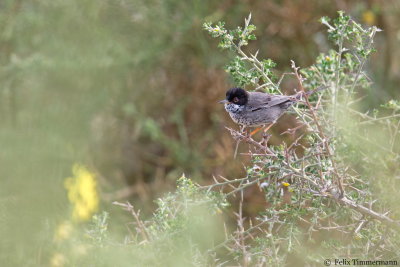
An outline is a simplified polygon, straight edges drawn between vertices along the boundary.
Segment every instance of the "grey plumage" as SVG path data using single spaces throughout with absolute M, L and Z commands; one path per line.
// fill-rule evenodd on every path
M 257 92 L 253 92 L 249 94 L 248 104 L 241 106 L 241 107 L 233 103 L 226 103 L 225 108 L 233 120 L 240 125 L 253 127 L 271 123 L 278 119 L 284 111 L 294 103 L 291 97 L 278 95 L 270 95 L 262 93 Z
M 275 95 L 258 92 L 248 92 L 241 88 L 232 88 L 226 92 L 226 99 L 220 102 L 225 104 L 225 108 L 235 123 L 248 127 L 252 127 L 264 125 L 272 123 L 276 121 L 288 108 L 301 99 L 304 93 L 300 92 L 294 95 L 289 96 L 283 95 Z M 307 92 L 308 95 L 322 88 L 319 88 L 313 91 Z

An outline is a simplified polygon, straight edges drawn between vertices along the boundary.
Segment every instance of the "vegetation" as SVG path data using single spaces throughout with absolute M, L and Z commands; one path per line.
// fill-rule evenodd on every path
M 297 81 L 299 91 L 312 90 L 320 86 L 327 86 L 329 90 L 318 97 L 305 97 L 304 103 L 295 109 L 296 117 L 301 123 L 283 133 L 297 136 L 291 144 L 283 143 L 278 146 L 268 146 L 269 136 L 264 136 L 260 143 L 251 137 L 235 130 L 229 129 L 235 139 L 249 144 L 249 154 L 252 163 L 248 168 L 246 177 L 241 179 L 216 181 L 211 187 L 232 185 L 232 189 L 226 195 L 241 194 L 249 186 L 256 183 L 263 189 L 269 207 L 258 218 L 256 227 L 243 228 L 243 217 L 239 217 L 237 230 L 231 237 L 231 246 L 224 244 L 237 253 L 239 262 L 244 266 L 270 264 L 285 265 L 299 257 L 304 264 L 317 264 L 323 259 L 355 258 L 394 259 L 398 258 L 398 211 L 395 204 L 397 197 L 394 192 L 388 196 L 384 193 L 389 185 L 396 184 L 397 169 L 396 164 L 399 158 L 398 126 L 400 122 L 396 101 L 392 100 L 382 107 L 391 109 L 390 115 L 380 115 L 378 109 L 372 114 L 359 112 L 357 107 L 371 82 L 364 70 L 366 61 L 375 50 L 372 45 L 376 33 L 381 31 L 375 27 L 364 28 L 341 11 L 339 16 L 332 20 L 324 16 L 320 22 L 327 26 L 329 39 L 334 42 L 336 49 L 320 54 L 312 66 L 300 70 L 292 60 L 293 73 L 287 73 L 275 83 L 272 69 L 275 65 L 270 59 L 258 60 L 257 54 L 243 51 L 249 40 L 256 39 L 252 33 L 256 27 L 250 23 L 251 16 L 246 19 L 244 27 L 231 31 L 225 30 L 223 22 L 214 25 L 207 23 L 203 26 L 212 36 L 221 38 L 220 47 L 233 50 L 239 55 L 227 66 L 227 70 L 238 84 L 248 85 L 274 93 L 280 93 L 279 86 L 282 79 L 294 77 Z M 262 231 L 261 235 L 252 234 L 255 230 Z
M 242 266 L 319 266 L 329 259 L 396 260 L 399 255 L 398 228 L 399 224 L 398 191 L 400 140 L 400 103 L 397 99 L 396 52 L 391 45 L 397 33 L 390 22 L 396 19 L 396 5 L 385 4 L 379 7 L 359 2 L 336 1 L 335 5 L 315 1 L 253 1 L 236 4 L 231 1 L 106 1 L 82 0 L 25 2 L 17 0 L 0 3 L 0 128 L 2 185 L 0 191 L 0 266 Z M 325 90 L 306 98 L 292 109 L 269 131 L 272 135 L 251 137 L 237 130 L 217 103 L 227 88 L 225 73 L 229 74 L 231 84 L 253 90 L 286 94 L 326 86 Z M 328 32 L 322 33 L 315 18 L 322 15 L 321 24 Z M 233 160 L 235 142 L 239 144 L 239 156 Z M 342 4 L 352 15 L 333 11 L 340 9 Z M 253 15 L 246 18 L 243 26 L 240 18 L 251 10 Z M 217 50 L 208 34 L 219 41 Z M 373 23 L 384 28 L 382 33 Z
M 238 54 L 226 68 L 236 82 L 244 86 L 248 85 L 274 93 L 280 93 L 279 85 L 284 78 L 297 80 L 299 90 L 312 90 L 321 85 L 328 86 L 329 90 L 317 96 L 308 97 L 294 109 L 299 124 L 284 133 L 297 136 L 291 144 L 268 145 L 269 136 L 264 136 L 260 143 L 251 137 L 228 127 L 234 139 L 248 144 L 248 151 L 251 161 L 246 177 L 235 179 L 215 178 L 215 183 L 208 186 L 198 186 L 184 176 L 179 179 L 177 191 L 157 200 L 157 209 L 151 219 L 145 221 L 130 203 L 113 202 L 133 215 L 134 225 L 126 236 L 124 244 L 118 245 L 130 250 L 129 254 L 138 266 L 163 266 L 167 265 L 198 266 L 219 265 L 264 266 L 268 265 L 281 266 L 301 261 L 303 265 L 321 264 L 324 259 L 351 258 L 393 260 L 397 259 L 399 250 L 398 233 L 399 227 L 396 194 L 385 194 L 396 181 L 396 163 L 399 158 L 398 128 L 400 124 L 399 104 L 393 100 L 382 108 L 393 110 L 390 115 L 379 115 L 379 110 L 371 114 L 360 113 L 357 109 L 357 103 L 363 100 L 355 93 L 364 91 L 371 84 L 363 69 L 368 58 L 374 51 L 372 45 L 375 34 L 380 30 L 376 27 L 364 28 L 340 11 L 339 16 L 332 20 L 324 17 L 320 21 L 328 27 L 329 39 L 335 43 L 337 49 L 321 54 L 312 66 L 301 70 L 292 62 L 293 71 L 275 82 L 272 59 L 259 60 L 256 53 L 243 51 L 249 40 L 254 40 L 255 25 L 250 24 L 251 15 L 246 19 L 244 27 L 229 32 L 221 21 L 217 24 L 205 23 L 204 28 L 214 37 L 222 38 L 219 47 L 229 49 Z M 242 207 L 248 204 L 243 198 L 245 189 L 256 184 L 263 192 L 267 203 L 265 210 L 252 221 L 244 217 Z M 93 242 L 89 249 L 115 250 L 116 246 L 106 236 L 107 214 L 94 216 L 93 226 L 87 232 Z M 218 215 L 230 210 L 226 208 L 232 196 L 240 199 L 239 210 L 234 213 L 237 219 L 237 227 L 232 229 L 222 222 Z M 84 258 L 68 255 L 69 264 L 81 264 Z M 95 265 L 106 265 L 104 255 L 99 255 Z M 389 134 L 384 140 L 380 140 L 384 134 Z M 380 179 L 374 179 L 379 172 Z M 377 144 L 372 148 L 369 143 Z

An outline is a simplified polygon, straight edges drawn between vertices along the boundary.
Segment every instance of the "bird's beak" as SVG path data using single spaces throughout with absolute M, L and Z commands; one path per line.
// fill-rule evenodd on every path
M 217 103 L 224 104 L 229 103 L 229 101 L 225 99 L 220 101 Z

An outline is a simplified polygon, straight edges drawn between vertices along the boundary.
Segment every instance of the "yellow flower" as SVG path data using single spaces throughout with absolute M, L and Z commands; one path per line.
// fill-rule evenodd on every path
M 55 253 L 51 259 L 50 262 L 50 266 L 55 267 L 60 267 L 65 265 L 66 261 L 66 259 L 64 255 L 60 253 Z
M 326 56 L 325 59 L 326 61 L 330 61 L 331 60 L 329 56 Z
M 370 10 L 366 10 L 362 15 L 362 21 L 367 24 L 372 26 L 376 24 L 376 15 Z
M 55 234 L 54 240 L 57 241 L 61 241 L 69 238 L 72 232 L 73 228 L 71 222 L 67 221 L 63 222 L 57 227 Z
M 286 187 L 289 187 L 290 185 L 290 184 L 286 182 L 282 182 L 282 185 Z
M 66 178 L 64 185 L 68 192 L 68 198 L 71 204 L 73 205 L 72 218 L 75 221 L 85 221 L 89 220 L 94 213 L 98 211 L 99 203 L 99 198 L 97 188 L 97 182 L 94 173 L 90 172 L 85 166 L 77 164 L 73 165 L 73 177 Z

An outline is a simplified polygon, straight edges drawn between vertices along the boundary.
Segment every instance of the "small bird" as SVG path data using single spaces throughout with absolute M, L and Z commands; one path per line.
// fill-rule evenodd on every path
M 301 92 L 288 96 L 284 95 L 276 95 L 259 92 L 248 92 L 241 88 L 231 88 L 226 93 L 226 99 L 218 102 L 225 105 L 225 109 L 229 114 L 234 122 L 244 127 L 256 127 L 271 124 L 265 131 L 269 129 L 289 107 L 300 100 L 304 94 L 309 95 L 317 91 L 327 88 L 328 87 L 321 87 L 307 93 Z M 250 134 L 251 136 L 260 129 L 257 129 Z

